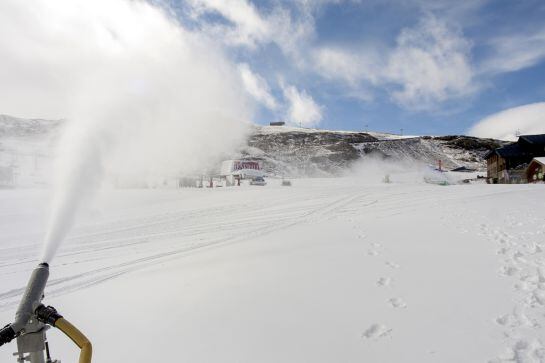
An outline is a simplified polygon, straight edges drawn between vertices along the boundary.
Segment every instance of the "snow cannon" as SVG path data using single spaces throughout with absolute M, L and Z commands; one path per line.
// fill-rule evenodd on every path
M 59 329 L 65 334 L 81 349 L 79 363 L 91 363 L 92 347 L 90 342 L 82 333 L 59 314 L 55 308 L 43 305 L 44 291 L 49 275 L 49 265 L 43 261 L 33 271 L 16 312 L 14 322 L 5 326 L 0 331 L 0 346 L 17 339 L 17 352 L 13 354 L 18 357 L 16 362 L 45 363 L 60 363 L 60 361 L 51 359 L 49 347 L 46 336 L 46 332 L 51 326 Z
M 43 294 L 49 275 L 49 265 L 46 263 L 41 263 L 33 271 L 15 315 L 15 321 L 11 324 L 7 326 L 0 331 L 0 345 L 2 345 L 21 335 L 22 332 L 26 333 L 30 333 L 33 329 L 34 322 L 31 322 L 34 311 L 42 301 Z

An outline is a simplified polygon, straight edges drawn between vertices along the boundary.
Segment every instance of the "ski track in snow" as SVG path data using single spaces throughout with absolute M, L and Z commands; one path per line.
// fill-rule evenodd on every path
M 146 207 L 139 206 L 137 211 L 120 211 L 116 218 L 110 218 L 78 227 L 64 244 L 52 265 L 52 276 L 46 292 L 47 296 L 60 296 L 89 287 L 162 262 L 186 257 L 192 254 L 230 244 L 243 242 L 303 224 L 322 224 L 335 220 L 351 223 L 349 232 L 357 245 L 362 264 L 368 262 L 377 266 L 370 283 L 388 314 L 402 317 L 411 315 L 411 308 L 418 309 L 414 297 L 402 289 L 408 268 L 408 260 L 396 255 L 392 240 L 377 238 L 366 226 L 368 220 L 360 218 L 362 214 L 381 220 L 418 211 L 437 208 L 437 215 L 444 226 L 454 227 L 461 237 L 473 233 L 478 234 L 483 243 L 490 243 L 490 252 L 498 262 L 496 274 L 497 278 L 511 283 L 512 307 L 499 315 L 488 317 L 491 326 L 503 336 L 496 355 L 491 357 L 488 362 L 545 363 L 545 346 L 542 341 L 545 325 L 545 220 L 539 218 L 529 209 L 507 208 L 505 212 L 487 215 L 467 209 L 463 200 L 473 198 L 499 198 L 503 192 L 492 188 L 467 192 L 462 199 L 448 188 L 426 186 L 406 188 L 381 186 L 379 197 L 369 187 L 338 187 L 333 194 L 326 189 L 303 188 L 280 197 L 276 194 L 266 198 L 246 199 L 242 202 L 235 199 L 203 207 L 185 207 L 182 200 L 179 204 L 166 200 L 167 209 L 158 206 L 145 213 Z M 34 242 L 30 244 L 26 238 L 20 238 L 24 248 L 11 246 L 0 247 L 0 274 L 4 282 L 15 276 L 28 276 L 35 264 L 35 251 L 41 247 Z M 374 347 L 394 341 L 406 327 L 388 321 L 372 317 L 359 325 L 353 336 L 363 347 Z M 24 281 L 6 284 L 0 292 L 0 311 L 11 310 L 18 302 L 23 290 Z M 441 350 L 431 346 L 425 351 L 429 354 L 441 354 Z
M 342 196 L 326 196 L 311 199 L 309 203 L 300 203 L 309 197 L 292 198 L 289 202 L 275 200 L 267 204 L 257 202 L 251 205 L 230 205 L 224 208 L 213 208 L 192 212 L 171 213 L 155 215 L 145 219 L 140 218 L 106 226 L 100 225 L 90 228 L 90 232 L 73 236 L 66 241 L 64 248 L 53 263 L 52 270 L 59 266 L 69 267 L 99 260 L 103 261 L 101 268 L 96 268 L 50 280 L 46 292 L 47 296 L 54 297 L 104 282 L 150 265 L 176 258 L 180 258 L 193 252 L 226 244 L 245 241 L 302 223 L 314 223 L 331 218 L 348 205 L 365 199 L 366 193 L 350 193 Z M 6 277 L 24 270 L 30 272 L 34 266 L 34 246 L 19 254 L 15 263 L 11 254 L 0 255 L 0 274 Z M 0 293 L 0 311 L 11 309 L 17 304 L 24 290 L 24 286 Z M 123 256 L 127 249 L 131 249 L 136 253 L 144 256 L 137 258 L 127 258 L 120 264 L 117 259 Z M 159 244 L 165 244 L 161 253 L 153 253 Z M 108 259 L 116 261 L 112 264 L 108 264 Z

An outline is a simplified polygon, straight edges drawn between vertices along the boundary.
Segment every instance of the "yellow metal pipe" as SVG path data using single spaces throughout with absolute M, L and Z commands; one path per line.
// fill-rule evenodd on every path
M 86 336 L 82 333 L 74 326 L 64 318 L 59 318 L 55 323 L 55 327 L 62 331 L 66 335 L 81 349 L 79 359 L 79 363 L 90 363 L 92 356 L 92 345 Z

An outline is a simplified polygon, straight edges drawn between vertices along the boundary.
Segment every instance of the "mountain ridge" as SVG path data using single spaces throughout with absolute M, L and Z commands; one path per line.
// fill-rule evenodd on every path
M 312 129 L 284 128 L 280 126 L 255 126 L 249 137 L 247 147 L 240 152 L 243 158 L 255 158 L 263 160 L 265 170 L 270 174 L 276 174 L 296 176 L 324 176 L 341 174 L 355 162 L 365 158 L 389 159 L 418 162 L 436 166 L 440 161 L 446 170 L 462 167 L 483 171 L 487 168 L 483 156 L 489 151 L 506 143 L 500 140 L 486 139 L 463 135 L 425 136 L 404 136 L 379 133 L 355 131 L 339 131 Z
M 227 153 L 224 158 L 256 159 L 261 161 L 268 176 L 309 177 L 325 177 L 342 175 L 356 163 L 367 158 L 372 158 L 380 160 L 406 161 L 436 166 L 440 159 L 444 169 L 448 170 L 460 167 L 464 167 L 481 171 L 486 170 L 484 156 L 488 151 L 508 143 L 500 140 L 486 139 L 462 135 L 426 136 L 405 136 L 376 132 L 322 130 L 300 128 L 287 126 L 267 126 L 251 125 L 245 144 L 238 149 Z M 53 147 L 66 120 L 26 119 L 4 115 L 0 115 L 0 167 L 13 168 L 20 184 L 27 186 L 44 184 L 54 154 Z M 214 170 L 217 166 L 212 165 L 209 170 Z

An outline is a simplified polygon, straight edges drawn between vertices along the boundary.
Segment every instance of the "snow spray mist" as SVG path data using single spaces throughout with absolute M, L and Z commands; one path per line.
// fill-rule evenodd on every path
M 21 62 L 38 74 L 55 75 L 54 82 L 47 83 L 41 77 L 31 85 L 40 90 L 38 98 L 30 98 L 27 92 L 20 95 L 27 112 L 66 118 L 67 130 L 61 141 L 55 175 L 55 187 L 41 260 L 50 262 L 75 221 L 77 212 L 94 194 L 104 182 L 136 177 L 137 182 L 152 176 L 170 176 L 198 172 L 217 165 L 223 155 L 234 152 L 244 140 L 254 110 L 237 68 L 225 54 L 221 44 L 206 36 L 186 29 L 158 7 L 144 1 L 112 0 L 106 2 L 79 0 L 60 2 L 37 0 L 21 31 L 14 31 L 8 46 L 15 45 L 16 49 L 0 49 L 0 53 L 20 54 L 19 48 L 41 51 L 47 43 L 46 54 L 22 58 Z M 49 21 L 36 23 L 34 13 L 47 13 Z M 37 29 L 33 37 L 23 36 L 28 28 Z M 27 15 L 28 9 L 21 2 L 20 12 Z M 63 82 L 57 82 L 57 74 L 63 74 Z M 52 53 L 55 61 L 42 61 L 51 59 Z
M 101 159 L 103 152 L 99 136 L 101 132 L 97 129 L 92 129 L 92 123 L 83 124 L 79 123 L 77 127 L 73 126 L 67 132 L 62 143 L 61 155 L 58 156 L 56 169 L 59 173 L 57 180 L 50 212 L 50 217 L 46 232 L 41 260 L 43 262 L 50 262 L 54 256 L 60 244 L 65 238 L 74 221 L 78 208 L 93 195 L 98 188 L 103 175 L 103 165 Z

